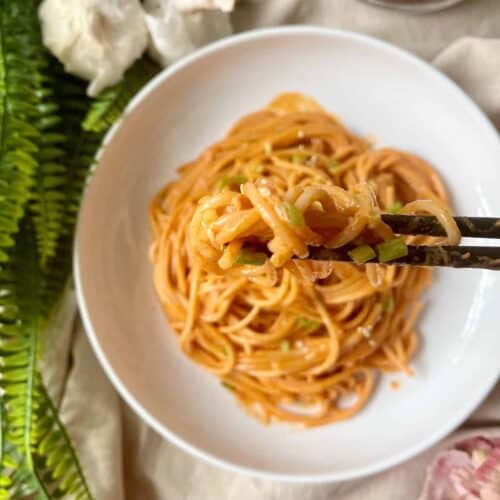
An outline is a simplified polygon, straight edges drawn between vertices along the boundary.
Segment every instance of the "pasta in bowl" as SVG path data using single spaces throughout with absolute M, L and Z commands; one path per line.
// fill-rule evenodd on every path
M 276 420 L 312 427 L 351 417 L 365 405 L 373 390 L 377 371 L 401 371 L 413 375 L 409 363 L 418 345 L 417 320 L 421 307 L 419 296 L 432 279 L 429 268 L 404 268 L 370 263 L 377 248 L 383 262 L 399 257 L 407 243 L 379 218 L 382 211 L 434 214 L 445 228 L 449 244 L 458 244 L 461 235 L 449 211 L 445 189 L 434 169 L 416 156 L 394 150 L 373 148 L 369 142 L 354 135 L 310 97 L 291 93 L 279 96 L 264 109 L 242 118 L 223 140 L 210 147 L 194 161 L 182 167 L 179 179 L 165 187 L 154 199 L 150 210 L 154 239 L 151 249 L 155 287 L 171 326 L 178 335 L 180 348 L 191 360 L 217 376 L 250 413 L 266 423 Z M 357 264 L 308 261 L 308 246 L 342 247 L 355 244 L 350 252 Z M 416 243 L 437 238 L 411 236 Z M 265 246 L 270 255 L 256 249 Z
M 365 269 L 374 263 L 349 264 L 335 263 L 331 275 L 318 262 L 318 269 L 289 270 L 301 258 L 295 255 L 273 264 L 267 263 L 276 251 L 288 249 L 286 238 L 268 247 L 275 234 L 272 228 L 242 236 L 220 220 L 213 228 L 213 237 L 244 240 L 239 261 L 218 262 L 224 250 L 208 241 L 207 255 L 200 255 L 203 265 L 210 261 L 210 276 L 201 271 L 198 289 L 202 292 L 183 348 L 178 348 L 190 308 L 191 270 L 200 246 L 187 243 L 193 216 L 205 197 L 228 196 L 216 209 L 216 219 L 208 215 L 206 229 L 230 212 L 255 208 L 241 191 L 248 182 L 258 188 L 288 230 L 301 234 L 301 217 L 293 208 L 283 211 L 285 201 L 296 206 L 322 246 L 307 245 L 311 256 L 342 230 L 346 215 L 349 227 L 358 209 L 336 215 L 338 228 L 324 231 L 318 225 L 323 200 L 303 206 L 293 189 L 322 189 L 342 211 L 340 192 L 329 189 L 334 185 L 356 198 L 355 185 L 375 193 L 382 220 L 413 200 L 445 200 L 445 190 L 422 158 L 435 164 L 450 190 L 458 214 L 490 216 L 500 213 L 497 178 L 500 149 L 497 133 L 469 99 L 437 71 L 394 47 L 358 34 L 308 27 L 290 27 L 242 34 L 219 42 L 171 66 L 142 90 L 107 137 L 85 195 L 79 216 L 75 258 L 75 283 L 81 315 L 92 346 L 107 376 L 130 407 L 157 433 L 197 457 L 230 470 L 283 481 L 321 482 L 349 479 L 380 471 L 426 449 L 467 418 L 498 378 L 498 274 L 475 270 L 442 269 L 433 275 L 433 286 L 425 288 L 426 277 L 411 267 L 408 275 L 426 291 L 408 301 L 423 305 L 411 333 L 401 337 L 403 350 L 388 342 L 391 359 L 380 349 L 350 367 L 361 372 L 327 391 L 314 384 L 330 375 L 298 373 L 310 369 L 299 363 L 297 374 L 277 376 L 278 382 L 311 376 L 311 394 L 273 388 L 263 370 L 288 370 L 294 357 L 302 359 L 313 349 L 315 369 L 333 344 L 316 354 L 314 341 L 324 345 L 329 335 L 310 296 L 305 293 L 306 283 L 319 290 L 319 300 L 338 325 L 364 337 L 349 347 L 341 337 L 334 372 L 348 351 L 371 349 L 363 335 L 363 328 L 377 303 L 395 318 L 410 283 L 393 287 L 405 271 L 397 267 L 392 275 L 379 265 L 383 288 L 374 288 Z M 328 127 L 338 151 L 297 136 L 319 129 L 318 121 L 285 133 L 273 140 L 248 138 L 251 156 L 262 158 L 254 166 L 233 163 L 236 143 L 230 125 L 253 110 L 262 110 L 239 124 L 242 136 L 271 119 L 286 119 L 285 113 L 261 108 L 286 89 L 299 90 L 341 117 L 347 128 L 320 109 L 315 117 Z M 367 227 L 359 236 L 339 249 L 369 245 L 377 254 L 382 241 Z M 247 340 L 271 328 L 281 339 L 260 347 Z M 340 412 L 358 403 L 356 388 L 368 394 L 356 414 L 337 421 Z M 268 425 L 246 415 L 238 402 L 264 421 L 282 421 L 275 409 L 285 410 L 286 422 Z M 355 168 L 337 169 L 332 156 L 345 167 L 350 155 L 368 159 Z M 264 253 L 264 267 L 248 263 L 249 251 Z M 264 411 L 256 409 L 248 386 L 255 383 L 255 398 L 263 396 Z M 245 287 L 228 289 L 242 271 Z M 148 206 L 154 223 L 153 247 L 147 255 L 152 239 Z M 394 150 L 370 145 L 372 133 L 377 144 L 394 146 Z M 235 375 L 245 377 L 245 387 L 236 387 Z M 286 142 L 300 150 L 286 156 Z M 252 321 L 247 315 L 256 305 L 261 307 Z M 402 366 L 415 370 L 415 376 L 407 377 Z M 231 356 L 245 368 L 236 372 Z M 319 425 L 324 417 L 336 422 L 330 425 Z M 202 315 L 209 333 L 200 331 Z M 245 357 L 245 343 L 250 345 L 250 356 Z M 367 382 L 369 375 L 374 385 L 370 393 Z M 275 324 L 278 312 L 287 316 Z M 202 243 L 205 227 L 195 241 Z M 410 251 L 414 241 L 404 238 Z M 238 329 L 237 321 L 250 321 Z M 410 338 L 416 343 L 410 355 Z

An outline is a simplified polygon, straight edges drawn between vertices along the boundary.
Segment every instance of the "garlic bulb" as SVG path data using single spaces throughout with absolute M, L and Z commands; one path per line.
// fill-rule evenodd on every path
M 180 12 L 172 0 L 144 0 L 144 6 L 146 23 L 151 36 L 149 53 L 160 65 L 165 66 L 201 46 L 217 39 L 231 34 L 232 30 L 228 15 L 218 10 L 197 10 L 193 12 Z M 196 1 L 176 0 L 177 5 L 186 7 L 189 2 L 190 6 L 207 2 Z
M 42 27 L 43 42 L 64 65 L 66 71 L 90 81 L 87 92 L 91 96 L 96 96 L 102 89 L 120 81 L 124 72 L 145 50 L 148 40 L 148 35 L 143 11 L 139 0 L 44 0 L 39 9 L 39 15 Z

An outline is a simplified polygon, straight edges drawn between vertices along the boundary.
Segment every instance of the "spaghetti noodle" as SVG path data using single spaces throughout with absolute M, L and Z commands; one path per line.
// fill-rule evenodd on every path
M 406 242 L 429 244 L 432 239 L 423 237 L 396 238 L 380 217 L 380 212 L 427 213 L 437 216 L 446 231 L 449 244 L 456 244 L 461 237 L 448 209 L 446 192 L 434 169 L 413 155 L 389 149 L 374 149 L 369 142 L 350 133 L 313 100 L 298 94 L 283 94 L 263 110 L 242 118 L 223 140 L 208 148 L 198 159 L 181 167 L 179 179 L 165 187 L 153 200 L 150 211 L 154 237 L 150 253 L 154 266 L 154 283 L 163 308 L 185 354 L 208 371 L 218 376 L 250 413 L 267 423 L 276 420 L 312 427 L 351 417 L 365 405 L 373 390 L 377 372 L 400 371 L 412 374 L 409 363 L 419 344 L 415 324 L 421 308 L 418 297 L 431 280 L 431 271 L 425 268 L 399 267 L 369 263 L 376 253 L 386 251 L 389 260 L 405 249 Z M 351 245 L 353 259 L 360 264 L 307 261 L 308 245 L 334 248 Z

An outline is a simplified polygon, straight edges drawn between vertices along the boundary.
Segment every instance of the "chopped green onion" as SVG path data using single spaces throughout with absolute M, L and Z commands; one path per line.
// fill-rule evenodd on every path
M 289 202 L 285 202 L 284 205 L 289 222 L 293 225 L 298 227 L 302 227 L 305 225 L 305 221 L 304 217 L 302 213 L 296 206 Z
M 387 209 L 389 213 L 396 214 L 401 210 L 402 206 L 402 204 L 398 201 L 397 201 L 393 203 Z
M 369 245 L 361 245 L 348 252 L 348 254 L 354 262 L 359 263 L 364 263 L 371 260 L 377 256 L 373 248 Z
M 296 320 L 296 324 L 301 328 L 303 328 L 311 332 L 312 332 L 318 329 L 322 326 L 322 323 L 318 321 L 305 317 L 298 317 Z
M 282 352 L 289 352 L 290 348 L 290 342 L 287 340 L 283 340 L 280 345 L 280 348 Z
M 328 168 L 331 170 L 335 170 L 340 167 L 340 164 L 337 159 L 333 158 L 331 158 L 328 163 Z
M 220 349 L 221 353 L 225 355 L 229 354 L 228 353 L 227 348 L 224 346 L 223 345 Z
M 254 164 L 249 167 L 248 171 L 248 175 L 250 179 L 250 180 L 254 180 L 264 172 L 264 166 L 261 164 Z
M 292 162 L 295 164 L 300 164 L 305 162 L 306 158 L 306 156 L 301 154 L 294 154 L 292 158 Z
M 223 176 L 220 180 L 218 184 L 219 191 L 221 191 L 226 187 L 238 186 L 244 183 L 248 180 L 246 176 L 242 175 L 237 175 L 233 176 Z
M 383 311 L 388 312 L 392 312 L 394 309 L 394 301 L 392 295 L 386 295 L 382 303 L 382 307 Z
M 264 264 L 267 258 L 266 254 L 246 249 L 242 249 L 235 257 L 235 263 L 242 265 L 252 265 L 259 266 Z
M 398 237 L 380 244 L 377 247 L 380 262 L 388 262 L 408 255 L 408 248 L 403 237 Z
M 237 389 L 232 385 L 224 381 L 222 381 L 221 384 L 223 386 L 229 390 L 234 391 Z

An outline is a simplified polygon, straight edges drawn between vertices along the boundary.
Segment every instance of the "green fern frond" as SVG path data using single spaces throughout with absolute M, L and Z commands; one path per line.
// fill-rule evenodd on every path
M 19 448 L 26 459 L 28 467 L 32 467 L 32 447 L 37 442 L 35 417 L 37 377 L 37 353 L 41 334 L 45 325 L 45 319 L 53 298 L 47 292 L 44 276 L 40 270 L 33 227 L 26 217 L 16 237 L 16 244 L 10 253 L 9 263 L 0 272 L 0 286 L 3 294 L 0 300 L 0 354 L 2 358 L 1 375 L 1 385 L 5 407 L 6 423 L 4 439 Z
M 47 266 L 47 261 L 55 255 L 57 242 L 60 235 L 64 210 L 64 194 L 60 189 L 65 179 L 64 152 L 62 145 L 66 139 L 61 131 L 59 111 L 53 89 L 51 59 L 42 43 L 36 7 L 39 3 L 35 0 L 0 0 L 0 189 L 0 262 L 6 260 L 5 248 L 12 246 L 12 239 L 28 199 L 37 237 L 37 243 L 42 267 Z M 83 119 L 83 113 L 78 119 Z
M 73 155 L 78 154 L 69 138 L 69 122 L 75 125 L 73 132 L 81 130 L 81 121 L 88 106 L 80 93 L 81 85 L 64 86 L 77 94 L 64 103 L 73 116 L 61 128 L 60 111 L 51 102 L 54 83 L 46 78 L 47 66 L 39 63 L 30 76 L 39 83 L 32 96 L 29 107 L 12 106 L 12 96 L 5 94 L 5 110 L 16 109 L 17 116 L 36 124 L 28 140 L 16 129 L 3 130 L 15 154 L 29 158 L 31 167 L 20 204 L 23 209 L 28 199 L 30 211 L 20 223 L 24 209 L 17 212 L 18 219 L 10 226 L 12 234 L 4 252 L 4 264 L 0 269 L 0 383 L 5 420 L 5 424 L 0 433 L 3 442 L 8 443 L 21 458 L 17 465 L 9 454 L 5 455 L 6 464 L 0 461 L 0 497 L 13 498 L 34 490 L 38 498 L 52 499 L 60 492 L 76 491 L 81 498 L 91 498 L 78 462 L 63 427 L 46 399 L 37 365 L 43 333 L 51 309 L 64 285 L 69 273 L 71 239 L 75 210 L 69 217 L 68 200 L 76 199 L 74 183 L 81 186 L 82 167 L 69 173 L 69 151 Z M 59 455 L 65 451 L 64 468 L 37 452 L 43 440 L 55 426 L 67 438 L 59 443 Z M 13 14 L 23 14 L 17 21 L 35 17 L 37 11 L 23 12 L 13 7 L 14 2 L 8 4 Z M 15 194 L 19 194 L 16 183 L 4 182 Z M 7 3 L 0 0 L 0 14 Z M 0 173 L 0 189 L 3 181 L 4 168 Z M 5 222 L 10 222 L 14 219 L 8 213 Z M 74 114 L 74 109 L 79 106 L 80 114 Z M 4 214 L 0 210 L 0 226 Z M 87 170 L 90 163 L 86 157 L 86 164 Z M 3 240 L 0 231 L 0 247 Z M 34 59 L 36 51 L 30 52 Z M 61 258 L 65 265 L 60 267 Z M 97 146 L 92 151 L 92 157 Z
M 33 488 L 41 498 L 57 498 L 59 493 L 73 494 L 82 499 L 92 498 L 69 438 L 43 385 L 37 366 L 40 341 L 48 318 L 58 296 L 60 285 L 53 276 L 45 274 L 40 268 L 33 223 L 27 215 L 21 223 L 16 239 L 16 243 L 9 256 L 9 262 L 0 272 L 0 355 L 3 361 L 0 369 L 5 423 L 2 441 L 12 444 L 23 457 L 22 462 L 26 472 L 24 479 L 12 474 L 12 468 L 0 476 L 0 486 L 5 490 L 0 492 L 0 497 L 13 498 L 12 489 L 19 488 L 23 491 Z
M 37 237 L 37 241 L 42 267 L 55 253 L 56 242 L 59 236 L 63 211 L 62 195 L 56 189 L 64 181 L 64 168 L 61 162 L 63 154 L 60 145 L 64 138 L 56 129 L 60 119 L 57 114 L 58 108 L 47 78 L 49 57 L 42 44 L 36 8 L 38 2 L 31 0 L 1 0 L 0 5 L 0 211 L 0 261 L 6 261 L 5 249 L 13 245 L 12 236 L 17 230 L 19 221 L 24 213 L 26 204 L 29 199 Z
M 66 170 L 64 183 L 59 190 L 65 194 L 64 207 L 63 233 L 68 233 L 72 234 L 81 196 L 89 171 L 101 142 L 103 134 L 84 131 L 81 124 L 90 109 L 90 102 L 86 95 L 86 86 L 84 82 L 66 73 L 58 62 L 54 61 L 51 70 L 54 75 L 54 91 L 58 98 L 60 116 L 62 125 L 61 130 L 66 139 L 63 145 L 65 154 L 64 159 Z
M 0 354 L 2 362 L 1 367 L 2 413 L 4 424 L 2 428 L 2 455 L 0 480 L 3 488 L 2 495 L 7 498 L 15 498 L 15 492 L 22 493 L 29 491 L 43 492 L 44 488 L 40 485 L 34 469 L 34 449 L 38 440 L 37 422 L 40 376 L 36 367 L 39 338 L 43 330 L 45 319 L 54 297 L 47 291 L 43 276 L 40 270 L 33 225 L 27 217 L 25 217 L 16 236 L 15 245 L 9 252 L 9 262 L 0 269 Z
M 36 21 L 32 15 L 33 3 L 25 1 L 0 0 L 0 262 L 5 262 L 8 258 L 6 250 L 13 245 L 12 236 L 18 231 L 18 224 L 24 213 L 29 196 L 37 163 L 34 156 L 38 150 L 37 140 L 39 133 L 34 123 L 38 115 L 37 105 L 40 86 L 39 70 L 42 64 L 36 49 L 37 43 L 37 31 L 34 27 Z
M 62 66 L 56 60 L 51 60 L 49 69 L 50 77 L 47 81 L 45 97 L 49 107 L 42 119 L 47 125 L 40 127 L 41 135 L 40 151 L 38 156 L 40 163 L 36 179 L 36 186 L 33 190 L 35 204 L 31 205 L 35 223 L 38 227 L 37 236 L 42 267 L 54 277 L 61 290 L 70 272 L 68 258 L 61 268 L 61 249 L 71 245 L 71 240 L 68 236 L 74 227 L 75 215 L 68 216 L 68 199 L 74 191 L 72 184 L 75 173 L 72 160 L 76 143 L 81 135 L 81 122 L 89 106 L 85 93 L 85 83 L 64 73 Z M 56 96 L 58 105 L 56 109 L 50 106 Z
M 43 474 L 51 490 L 56 492 L 55 496 L 64 494 L 71 495 L 81 500 L 93 498 L 78 460 L 71 440 L 58 416 L 57 411 L 43 385 L 40 389 L 42 397 L 42 403 L 38 411 L 41 418 L 39 429 L 40 437 L 36 452 L 37 456 L 37 467 Z
M 58 240 L 60 236 L 64 214 L 64 194 L 60 189 L 64 183 L 66 171 L 64 160 L 64 146 L 66 139 L 55 93 L 52 60 L 42 43 L 40 29 L 36 12 L 37 1 L 32 0 L 32 8 L 29 14 L 32 22 L 30 29 L 33 58 L 38 59 L 37 71 L 31 75 L 33 80 L 37 85 L 35 107 L 37 115 L 32 118 L 38 133 L 36 140 L 37 150 L 33 155 L 38 164 L 34 176 L 34 182 L 31 191 L 29 206 L 35 229 L 39 256 L 42 269 L 46 268 L 48 261 L 54 257 Z M 29 0 L 23 0 L 29 4 Z
M 55 62 L 53 72 L 56 76 L 54 79 L 55 85 L 54 89 L 60 106 L 60 114 L 64 127 L 61 129 L 67 139 L 63 145 L 65 153 L 64 160 L 66 170 L 64 184 L 58 189 L 64 194 L 63 207 L 63 216 L 60 236 L 55 255 L 49 266 L 51 275 L 58 278 L 60 284 L 64 285 L 71 272 L 73 237 L 81 198 L 87 178 L 102 140 L 103 134 L 83 131 L 81 124 L 89 108 L 89 102 L 85 92 L 86 85 L 81 81 L 64 73 L 62 67 Z
M 124 109 L 130 100 L 158 71 L 158 67 L 144 56 L 134 64 L 125 74 L 122 80 L 117 84 L 103 91 L 92 103 L 89 111 L 83 123 L 84 130 L 98 133 L 102 133 L 111 127 L 121 116 Z
M 55 255 L 57 242 L 60 236 L 64 211 L 64 195 L 60 188 L 64 184 L 66 171 L 64 163 L 64 151 L 62 147 L 65 141 L 65 136 L 58 129 L 58 123 L 60 119 L 57 114 L 58 107 L 51 102 L 53 98 L 51 89 L 47 87 L 44 92 L 44 98 L 38 103 L 39 116 L 37 122 L 40 133 L 38 140 L 38 152 L 34 155 L 38 162 L 38 167 L 35 172 L 34 180 L 29 207 L 33 217 L 41 266 L 45 268 L 49 260 Z

